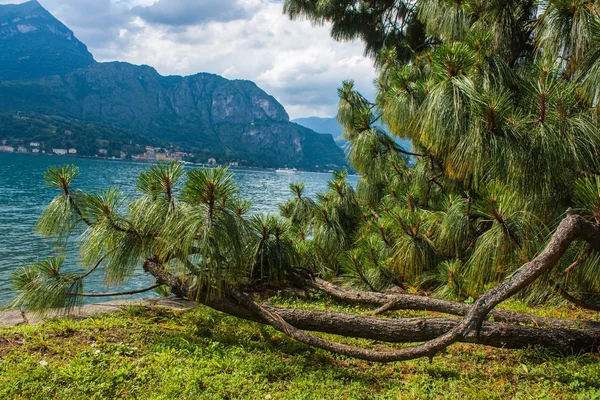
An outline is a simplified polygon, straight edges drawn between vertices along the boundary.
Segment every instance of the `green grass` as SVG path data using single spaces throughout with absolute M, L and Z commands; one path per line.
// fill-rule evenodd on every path
M 510 398 L 585 399 L 600 398 L 600 356 L 586 355 L 562 357 L 537 349 L 507 350 L 460 344 L 453 346 L 430 362 L 423 360 L 381 365 L 337 356 L 299 344 L 266 327 L 227 316 L 203 307 L 191 311 L 150 310 L 133 308 L 109 316 L 79 320 L 52 320 L 39 325 L 0 329 L 0 399 L 35 399 L 40 398 L 85 399 L 137 398 L 152 399 L 231 399 L 238 398 L 261 399 L 411 399 L 418 398 L 503 399 Z M 569 309 L 538 309 L 540 315 L 570 314 Z M 339 305 L 320 301 L 311 304 L 313 308 L 340 309 Z M 295 303 L 291 300 L 273 298 L 274 303 Z M 368 341 L 350 340 L 353 344 L 374 345 Z M 514 308 L 524 308 L 519 303 Z

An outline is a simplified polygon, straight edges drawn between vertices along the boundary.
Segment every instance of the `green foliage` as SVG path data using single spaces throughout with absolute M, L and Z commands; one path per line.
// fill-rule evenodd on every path
M 54 115 L 45 115 L 20 111 L 10 112 L 0 110 L 0 138 L 7 140 L 7 144 L 15 147 L 20 146 L 28 147 L 30 142 L 40 142 L 40 149 L 50 154 L 53 148 L 60 148 L 64 149 L 77 148 L 77 156 L 86 156 L 91 157 L 97 155 L 99 149 L 107 149 L 109 157 L 115 156 L 119 159 L 121 150 L 129 155 L 141 154 L 145 151 L 144 146 L 149 145 L 166 147 L 170 144 L 164 140 L 143 138 L 137 132 L 112 125 L 98 122 L 94 122 Z M 32 94 L 37 101 L 46 102 L 52 101 L 38 92 L 37 94 Z M 6 102 L 4 108 L 8 108 L 10 102 Z
M 370 290 L 384 290 L 394 285 L 454 299 L 474 298 L 511 275 L 540 252 L 568 208 L 575 207 L 590 218 L 600 219 L 598 91 L 593 85 L 599 81 L 600 17 L 596 1 L 470 1 L 452 2 L 432 0 L 381 2 L 286 0 L 284 10 L 291 18 L 306 17 L 316 23 L 332 22 L 332 37 L 341 40 L 363 38 L 367 53 L 375 57 L 379 73 L 374 104 L 357 92 L 352 81 L 344 81 L 339 90 L 338 122 L 344 126 L 348 161 L 361 177 L 355 189 L 347 183 L 347 171 L 334 172 L 326 191 L 311 199 L 305 196 L 302 182 L 290 185 L 291 197 L 280 209 L 282 218 L 271 216 L 247 216 L 251 206 L 238 196 L 233 175 L 222 168 L 189 171 L 185 179 L 181 164 L 155 165 L 138 178 L 139 198 L 127 200 L 114 189 L 85 195 L 70 188 L 76 171 L 65 167 L 47 172 L 51 186 L 61 191 L 43 215 L 37 229 L 48 236 L 64 238 L 80 226 L 85 229 L 78 240 L 82 261 L 89 268 L 104 256 L 103 268 L 107 283 L 122 283 L 147 259 L 153 259 L 189 286 L 191 298 L 202 293 L 216 297 L 229 285 L 258 285 L 277 283 L 308 272 Z M 546 277 L 520 295 L 533 303 L 549 299 L 548 280 L 559 281 L 570 290 L 595 296 L 600 285 L 599 255 L 585 246 L 573 247 Z M 414 147 L 409 153 L 396 143 L 397 138 L 410 139 Z
M 131 278 L 147 259 L 153 259 L 189 285 L 189 298 L 197 296 L 219 296 L 227 285 L 261 285 L 281 282 L 293 276 L 300 269 L 313 269 L 314 265 L 299 266 L 303 247 L 295 246 L 302 235 L 307 241 L 313 230 L 302 233 L 298 223 L 293 230 L 286 220 L 273 216 L 246 215 L 250 209 L 250 203 L 238 197 L 234 175 L 225 168 L 193 169 L 184 174 L 183 165 L 178 163 L 151 165 L 148 170 L 140 174 L 137 183 L 139 194 L 136 198 L 127 198 L 119 190 L 112 188 L 100 192 L 84 193 L 71 188 L 78 169 L 69 166 L 53 167 L 46 174 L 47 184 L 61 192 L 43 213 L 37 231 L 65 245 L 72 234 L 79 233 L 75 240 L 83 266 L 102 272 L 106 284 L 112 286 L 119 285 Z M 21 269 L 14 281 L 14 287 L 19 295 L 14 305 L 37 310 L 56 307 L 70 307 L 80 291 L 80 283 L 87 274 L 81 276 L 61 273 L 60 268 L 65 259 L 52 259 Z M 332 185 L 331 208 L 347 216 L 346 206 L 355 212 L 357 205 L 344 197 L 353 195 L 352 188 L 345 182 L 346 174 L 340 174 Z M 307 226 L 312 220 L 313 201 L 302 196 L 303 185 L 292 185 L 298 205 L 294 215 Z M 40 267 L 52 266 L 53 280 Z M 344 229 L 352 229 L 345 222 Z M 352 234 L 343 230 L 342 234 Z
M 600 221 L 600 177 L 597 176 L 592 178 L 593 177 L 582 178 L 576 181 L 575 183 L 576 203 L 583 212 L 594 217 L 596 221 Z
M 11 283 L 19 295 L 14 301 L 13 304 L 35 312 L 42 312 L 49 309 L 56 308 L 64 308 L 67 310 L 80 304 L 80 297 L 75 295 L 81 292 L 82 288 L 82 280 L 78 279 L 78 275 L 60 272 L 65 260 L 65 256 L 58 256 L 46 260 L 40 261 L 29 266 L 20 268 L 13 272 L 11 278 Z
M 359 240 L 354 248 L 344 253 L 341 258 L 342 268 L 341 280 L 348 285 L 371 291 L 381 291 L 387 289 L 397 277 L 394 268 L 390 250 L 386 244 L 376 235 L 370 235 Z
M 290 190 L 294 197 L 286 202 L 286 203 L 280 206 L 281 215 L 289 219 L 291 224 L 295 226 L 305 224 L 312 220 L 314 211 L 315 203 L 311 198 L 304 196 L 304 183 L 300 182 L 301 183 L 294 183 L 290 184 Z
M 274 216 L 262 216 L 254 215 L 249 222 L 249 228 L 251 252 L 254 260 L 252 274 L 252 278 L 259 281 L 277 282 L 285 279 L 291 275 L 298 264 L 296 259 L 297 255 L 292 242 L 288 236 L 289 228 L 286 223 L 279 218 Z
M 564 399 L 593 399 L 599 396 L 600 357 L 596 355 L 579 355 L 558 356 L 539 350 L 485 349 L 466 344 L 455 345 L 430 363 L 426 358 L 395 365 L 379 364 L 343 358 L 299 344 L 271 328 L 229 316 L 202 306 L 185 312 L 157 308 L 149 309 L 130 307 L 123 312 L 81 320 L 51 320 L 42 324 L 0 328 L 0 397 L 7 399 L 67 398 L 72 399 L 186 398 L 203 399 L 243 398 L 254 399 L 345 399 L 504 399 L 508 397 Z M 291 307 L 319 309 L 343 312 L 357 312 L 356 307 L 342 307 L 336 303 L 313 299 L 303 303 L 277 295 L 267 301 Z M 524 309 L 523 304 L 507 303 L 509 308 L 547 316 L 562 315 L 577 318 L 570 307 Z M 366 346 L 373 345 L 372 341 L 351 339 L 352 344 Z M 413 317 L 420 314 L 410 313 L 393 313 L 398 317 Z M 335 335 L 323 335 L 333 340 Z
M 427 0 L 374 3 L 287 0 L 284 10 L 291 18 L 306 17 L 315 22 L 332 22 L 332 37 L 340 41 L 361 37 L 379 69 L 374 104 L 356 91 L 352 81 L 344 81 L 339 91 L 338 121 L 344 126 L 344 136 L 349 142 L 348 157 L 352 167 L 362 175 L 356 189 L 363 219 L 344 260 L 358 266 L 363 242 L 375 242 L 387 249 L 377 258 L 382 272 L 393 259 L 394 279 L 407 283 L 419 283 L 429 291 L 454 298 L 476 296 L 488 287 L 501 281 L 538 253 L 566 210 L 573 206 L 600 221 L 600 196 L 597 179 L 600 132 L 597 116 L 600 49 L 600 7 L 594 1 L 451 1 Z M 578 292 L 597 286 L 597 276 L 586 274 L 590 282 L 576 282 L 595 260 L 591 255 L 570 273 L 569 287 Z M 362 28 L 347 22 L 351 13 L 355 23 L 364 18 L 380 19 L 373 36 L 361 36 Z M 419 23 L 423 33 L 420 44 L 406 53 L 409 30 Z M 527 298 L 547 298 L 546 281 L 525 293 Z M 407 154 L 393 144 L 396 137 L 412 140 L 414 154 Z M 568 266 L 588 250 L 573 251 L 554 273 Z M 383 120 L 387 133 L 376 125 Z M 391 15 L 399 17 L 393 21 L 385 19 Z
M 463 263 L 459 260 L 448 260 L 439 263 L 434 271 L 422 275 L 419 279 L 419 285 L 422 289 L 430 291 L 434 287 L 433 296 L 453 300 L 461 300 L 467 297 L 467 289 Z
M 160 259 L 168 260 L 176 256 L 178 260 L 188 271 L 197 288 L 198 292 L 208 286 L 212 290 L 219 292 L 224 284 L 238 282 L 248 274 L 248 244 L 245 239 L 248 233 L 247 223 L 239 213 L 239 202 L 235 201 L 237 190 L 233 176 L 226 168 L 219 167 L 214 169 L 190 170 L 186 182 L 181 191 L 180 201 L 174 211 L 168 215 L 161 232 L 158 253 Z
M 151 166 L 148 171 L 141 173 L 137 182 L 137 189 L 141 192 L 153 197 L 164 196 L 170 201 L 175 193 L 173 192 L 181 185 L 184 172 L 183 165 L 180 163 L 172 162 L 168 164 L 159 164 Z
M 81 197 L 79 192 L 71 193 L 70 188 L 73 181 L 77 176 L 79 172 L 77 167 L 66 165 L 50 167 L 44 176 L 46 185 L 50 187 L 62 191 L 59 195 L 55 197 L 42 214 L 36 226 L 36 230 L 43 235 L 50 237 L 56 237 L 60 240 L 65 239 L 78 224 L 78 217 L 73 207 L 75 197 Z
M 285 0 L 284 5 L 284 11 L 291 19 L 306 18 L 316 24 L 331 23 L 331 36 L 337 40 L 348 40 L 361 39 L 365 44 L 365 54 L 374 56 L 385 46 L 395 46 L 405 59 L 409 58 L 413 49 L 418 48 L 425 45 L 426 40 L 421 22 L 415 18 L 415 12 L 414 5 L 409 2 L 395 2 L 391 1 L 367 2 L 352 0 L 335 1 L 331 0 Z

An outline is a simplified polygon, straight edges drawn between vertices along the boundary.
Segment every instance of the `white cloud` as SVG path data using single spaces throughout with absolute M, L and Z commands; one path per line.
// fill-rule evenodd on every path
M 186 1 L 181 0 L 61 0 L 39 0 L 45 7 L 74 31 L 75 35 L 86 44 L 98 61 L 123 61 L 154 66 L 160 73 L 186 75 L 202 72 L 216 73 L 230 79 L 246 79 L 254 81 L 264 90 L 278 99 L 286 108 L 292 118 L 308 116 L 334 116 L 337 108 L 337 89 L 345 79 L 354 79 L 358 89 L 370 97 L 373 91 L 372 81 L 375 75 L 371 60 L 362 57 L 363 46 L 360 42 L 338 43 L 330 38 L 328 26 L 316 27 L 306 21 L 291 21 L 282 14 L 282 4 L 263 0 L 228 0 L 229 4 L 236 1 L 245 12 L 242 18 L 229 18 L 218 12 L 210 18 L 198 18 L 198 3 L 209 10 L 217 10 L 213 5 L 222 5 L 219 0 Z M 193 17 L 177 22 L 174 16 L 167 23 L 142 15 L 135 6 L 165 7 L 170 1 L 178 7 L 172 15 L 181 16 L 189 12 Z
M 222 0 L 218 1 L 210 0 L 159 0 L 152 4 L 145 6 L 137 6 L 132 9 L 133 13 L 141 17 L 148 22 L 165 25 L 182 26 L 199 24 L 211 21 L 218 21 L 225 22 L 248 18 L 252 13 L 251 8 L 246 8 L 243 0 Z

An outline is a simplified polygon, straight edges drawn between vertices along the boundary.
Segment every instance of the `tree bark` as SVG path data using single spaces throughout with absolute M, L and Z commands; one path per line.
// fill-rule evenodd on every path
M 304 279 L 302 284 L 324 292 L 337 299 L 350 304 L 362 304 L 380 307 L 374 314 L 380 314 L 386 311 L 399 310 L 407 310 L 428 311 L 460 316 L 465 316 L 469 311 L 472 305 L 446 300 L 433 298 L 425 296 L 390 293 L 360 291 L 343 288 L 315 276 L 313 279 Z M 574 320 L 539 317 L 524 313 L 506 310 L 494 310 L 488 315 L 498 322 L 524 324 L 539 327 L 572 328 L 587 328 L 600 329 L 600 322 L 581 320 Z
M 401 319 L 379 318 L 344 313 L 276 307 L 262 304 L 265 309 L 279 316 L 298 329 L 394 343 L 412 343 L 430 340 L 444 334 L 457 326 L 461 319 L 457 318 L 413 318 Z M 563 352 L 598 352 L 600 341 L 600 325 L 595 329 L 569 329 L 564 327 L 542 328 L 488 322 L 483 324 L 479 337 L 475 336 L 464 338 L 461 342 L 485 345 L 500 348 L 518 349 L 533 345 L 539 345 L 554 351 Z M 261 316 L 229 297 L 210 298 L 201 295 L 197 301 L 201 304 L 223 313 L 254 322 L 265 323 Z M 153 260 L 146 260 L 145 269 L 163 283 L 171 282 L 173 294 L 186 298 L 188 289 L 185 283 L 174 276 Z
M 380 318 L 334 312 L 284 308 L 267 305 L 261 305 L 298 329 L 333 334 L 348 337 L 360 338 L 395 343 L 410 343 L 421 342 L 433 339 L 453 329 L 462 320 L 458 318 L 414 318 L 400 319 Z M 600 352 L 600 329 L 539 328 L 490 322 L 485 322 L 479 336 L 473 336 L 462 339 L 461 342 L 485 345 L 493 347 L 516 349 L 537 345 L 559 352 Z M 222 298 L 212 300 L 203 304 L 224 313 L 248 320 L 264 323 L 261 317 L 230 299 Z
M 483 322 L 496 305 L 514 295 L 533 282 L 556 264 L 574 240 L 584 240 L 595 250 L 600 250 L 600 227 L 577 215 L 568 215 L 561 223 L 547 246 L 540 254 L 503 282 L 485 293 L 471 306 L 437 299 L 429 299 L 418 296 L 393 295 L 394 306 L 398 308 L 417 309 L 464 315 L 463 319 L 435 318 L 403 319 L 384 319 L 337 313 L 278 308 L 259 304 L 247 295 L 232 288 L 226 295 L 233 297 L 210 298 L 197 293 L 194 299 L 200 303 L 235 316 L 265 323 L 301 342 L 337 353 L 370 361 L 385 362 L 406 360 L 423 357 L 432 357 L 453 343 L 460 342 L 476 343 L 499 347 L 518 348 L 535 344 L 565 352 L 599 351 L 600 329 L 569 329 L 551 319 L 536 319 L 525 314 L 494 311 L 492 315 L 496 318 L 518 322 L 533 322 L 550 328 L 538 328 Z M 415 346 L 389 351 L 374 351 L 338 343 L 301 331 L 302 329 L 394 342 L 425 342 Z M 336 297 L 364 303 L 390 307 L 390 295 L 367 292 L 345 291 L 318 279 L 315 284 Z M 158 284 L 168 284 L 174 294 L 184 298 L 189 296 L 190 288 L 183 280 L 171 274 L 155 260 L 149 258 L 144 265 L 144 269 L 155 277 Z

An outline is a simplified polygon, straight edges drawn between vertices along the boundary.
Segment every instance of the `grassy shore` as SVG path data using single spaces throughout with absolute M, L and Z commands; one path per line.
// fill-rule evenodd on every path
M 51 320 L 38 325 L 0 328 L 0 399 L 68 398 L 73 399 L 110 399 L 114 398 L 181 399 L 205 398 L 210 399 L 409 399 L 422 398 L 501 399 L 512 398 L 587 399 L 600 398 L 600 355 L 554 355 L 540 349 L 506 350 L 463 344 L 455 345 L 434 359 L 381 365 L 340 357 L 299 344 L 266 327 L 227 316 L 203 307 L 188 311 L 133 308 L 115 314 L 82 320 Z M 346 308 L 324 300 L 302 303 L 277 297 L 270 300 L 274 303 L 324 309 L 342 309 L 348 312 L 362 311 L 358 308 Z M 532 309 L 537 315 L 597 319 L 597 315 L 577 312 L 569 308 Z M 361 340 L 350 340 L 349 343 L 383 347 L 387 345 Z M 508 308 L 524 311 L 523 304 L 509 303 Z M 406 317 L 422 313 L 405 313 Z

